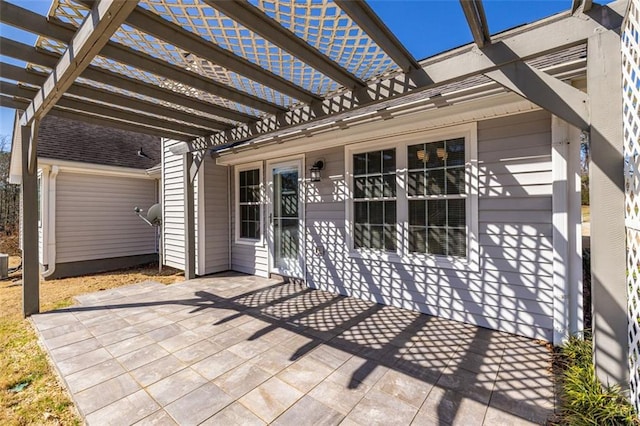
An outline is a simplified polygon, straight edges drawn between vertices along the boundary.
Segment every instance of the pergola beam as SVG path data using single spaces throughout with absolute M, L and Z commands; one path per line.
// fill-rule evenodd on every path
M 337 5 L 361 28 L 365 31 L 370 38 L 406 73 L 416 70 L 420 70 L 420 65 L 411 54 L 370 7 L 364 0 L 334 0 Z
M 481 48 L 491 43 L 490 34 L 483 5 L 481 0 L 460 0 L 460 3 L 471 31 L 472 35 L 477 46 Z
M 572 0 L 571 12 L 574 13 L 579 10 L 582 5 L 582 12 L 586 12 L 591 9 L 592 5 L 592 0 Z
M 599 6 L 588 14 L 573 15 L 554 17 L 531 28 L 521 28 L 503 35 L 485 48 L 466 47 L 453 54 L 449 53 L 445 56 L 433 58 L 423 63 L 422 70 L 428 77 L 431 83 L 418 87 L 410 83 L 411 77 L 405 74 L 370 84 L 368 88 L 371 103 L 360 103 L 354 92 L 346 92 L 331 99 L 272 117 L 267 117 L 256 124 L 253 128 L 242 126 L 193 141 L 188 144 L 177 145 L 172 149 L 176 153 L 205 149 L 214 146 L 228 145 L 307 124 L 329 116 L 338 118 L 342 115 L 373 103 L 380 103 L 382 108 L 385 102 L 424 90 L 463 80 L 469 77 L 492 72 L 508 65 L 525 61 L 586 43 L 587 39 L 595 32 L 600 32 L 619 28 L 624 12 L 625 1 L 618 1 L 604 6 Z M 591 18 L 592 13 L 597 19 Z
M 347 88 L 354 90 L 358 87 L 364 87 L 365 83 L 357 77 L 317 50 L 295 34 L 267 16 L 263 11 L 244 0 L 227 1 L 203 0 L 205 3 L 269 41 L 315 69 L 321 72 Z
M 286 110 L 285 108 L 200 75 L 191 71 L 153 57 L 143 52 L 135 50 L 121 44 L 110 41 L 103 48 L 99 55 L 139 69 L 215 95 L 268 113 L 276 113 Z M 76 31 L 71 26 L 63 23 L 54 18 L 49 19 L 30 11 L 2 0 L 0 0 L 0 22 L 46 37 L 55 39 L 68 44 Z
M 133 112 L 129 110 L 120 109 L 87 100 L 70 98 L 66 94 L 55 104 L 61 107 L 117 119 L 163 129 L 176 136 L 181 135 L 181 139 L 188 139 L 197 136 L 203 136 L 209 133 L 207 130 L 195 128 L 187 125 L 175 122 L 163 120 L 142 114 L 132 114 Z M 23 98 L 31 101 L 38 89 L 23 86 L 19 86 L 5 81 L 0 81 L 0 94 Z
M 79 110 L 66 109 L 56 105 L 47 114 L 59 117 L 113 128 L 145 134 L 153 136 L 170 138 L 183 141 L 189 140 L 192 138 L 182 134 L 173 132 L 158 128 L 150 127 L 135 123 L 121 121 L 104 116 L 95 115 Z M 29 105 L 29 101 L 11 97 L 0 94 L 0 105 L 22 111 Z
M 155 13 L 147 11 L 140 7 L 136 7 L 126 20 L 127 24 L 132 26 L 163 41 L 211 62 L 268 87 L 308 104 L 321 98 L 313 93 L 253 63 L 248 60 L 214 44 L 172 22 L 168 21 Z M 92 4 L 93 0 L 80 0 L 83 4 L 88 5 Z
M 74 83 L 67 91 L 69 94 L 90 99 L 98 99 L 111 105 L 128 108 L 141 111 L 149 114 L 181 121 L 196 127 L 201 127 L 207 129 L 214 129 L 218 128 L 219 122 L 172 108 L 164 106 L 160 104 L 105 90 L 79 83 Z M 37 73 L 6 63 L 0 62 L 0 77 L 7 79 L 38 86 L 42 85 L 46 79 L 45 75 Z
M 129 15 L 137 6 L 138 0 L 101 0 L 95 6 L 79 28 L 64 54 L 31 103 L 24 112 L 20 122 L 22 126 L 30 125 L 32 121 L 41 119 L 53 106 L 62 95 L 73 83 L 76 78 L 80 75 Z
M 81 77 L 132 92 L 137 92 L 147 96 L 162 100 L 203 112 L 241 122 L 248 122 L 257 118 L 243 113 L 218 106 L 168 89 L 161 88 L 152 84 L 125 76 L 121 74 L 91 65 L 86 68 Z M 0 54 L 34 64 L 50 68 L 54 67 L 60 57 L 58 54 L 41 50 L 16 41 L 0 37 Z M 230 127 L 227 123 L 210 120 L 215 126 L 209 128 L 221 130 Z
M 485 75 L 504 87 L 552 113 L 572 125 L 583 130 L 588 130 L 590 121 L 589 114 L 589 98 L 587 94 L 523 62 L 506 65 L 497 70 L 486 73 Z

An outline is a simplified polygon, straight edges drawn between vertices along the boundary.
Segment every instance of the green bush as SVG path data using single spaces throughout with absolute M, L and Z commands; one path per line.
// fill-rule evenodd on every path
M 582 175 L 581 178 L 581 204 L 584 205 L 589 205 L 590 203 L 589 182 L 589 176 L 587 175 Z
M 596 375 L 592 359 L 592 342 L 588 336 L 584 339 L 575 336 L 570 338 L 566 345 L 562 348 L 560 358 L 563 370 L 562 374 L 561 413 L 562 424 L 571 425 L 624 425 L 639 426 L 640 422 L 627 398 L 623 396 L 617 386 L 602 386 Z

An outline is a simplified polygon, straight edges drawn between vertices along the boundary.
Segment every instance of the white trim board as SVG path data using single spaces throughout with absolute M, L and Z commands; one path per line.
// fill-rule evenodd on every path
M 388 120 L 378 119 L 363 123 L 357 123 L 344 130 L 336 129 L 309 137 L 302 135 L 298 138 L 279 144 L 260 144 L 249 150 L 242 150 L 236 153 L 231 150 L 222 153 L 217 159 L 217 164 L 224 165 L 234 165 L 252 161 L 278 158 L 303 152 L 315 151 L 359 142 L 385 140 L 391 137 L 406 135 L 478 121 L 539 110 L 541 108 L 513 93 L 504 93 L 488 98 L 466 102 L 446 107 L 412 113 Z
M 147 179 L 153 180 L 158 178 L 153 176 L 149 176 L 144 169 L 138 169 L 125 167 L 102 165 L 80 162 L 46 158 L 38 157 L 38 166 L 58 166 L 61 172 L 70 172 L 101 175 L 118 176 Z

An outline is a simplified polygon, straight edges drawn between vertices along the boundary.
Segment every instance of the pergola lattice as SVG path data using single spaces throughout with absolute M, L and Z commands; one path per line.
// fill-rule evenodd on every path
M 495 36 L 490 33 L 481 0 L 460 0 L 475 43 L 417 62 L 363 0 L 139 0 L 54 0 L 48 18 L 0 0 L 0 21 L 39 35 L 36 47 L 0 37 L 0 54 L 27 62 L 26 69 L 2 63 L 0 69 L 0 104 L 24 111 L 14 138 L 15 152 L 21 160 L 14 177 L 22 183 L 25 206 L 36 206 L 37 133 L 39 120 L 48 113 L 184 141 L 173 152 L 185 155 L 185 274 L 194 276 L 193 178 L 206 150 L 273 142 L 353 124 L 363 120 L 391 118 L 413 108 L 442 108 L 457 102 L 505 91 L 516 93 L 590 135 L 593 151 L 592 197 L 603 206 L 592 209 L 592 221 L 615 219 L 610 227 L 592 227 L 594 301 L 604 300 L 614 308 L 594 309 L 594 333 L 599 374 L 611 382 L 625 383 L 629 372 L 617 364 L 627 365 L 626 354 L 626 302 L 618 294 L 624 287 L 624 222 L 622 205 L 621 132 L 615 123 L 622 123 L 620 91 L 620 58 L 610 52 L 620 52 L 619 31 L 628 1 L 619 0 L 606 6 L 592 5 L 590 0 L 574 0 L 570 11 Z M 27 316 L 39 310 L 37 208 L 24 208 L 24 311 Z M 586 73 L 588 92 L 583 92 L 562 81 Z M 559 288 L 569 278 L 558 274 Z M 556 333 L 567 334 L 566 327 Z

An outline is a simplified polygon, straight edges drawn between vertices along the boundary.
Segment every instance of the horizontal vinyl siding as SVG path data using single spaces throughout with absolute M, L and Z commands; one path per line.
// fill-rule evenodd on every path
M 229 260 L 229 194 L 228 167 L 217 165 L 211 157 L 207 156 L 203 168 L 204 177 L 203 191 L 201 195 L 204 202 L 204 267 L 203 274 L 209 274 L 230 269 Z
M 350 258 L 345 239 L 345 216 L 344 147 L 306 154 L 308 165 L 320 157 L 326 159 L 322 182 L 307 183 L 306 225 L 307 281 L 310 286 L 461 321 L 530 337 L 551 340 L 553 323 L 552 246 L 552 193 L 550 115 L 544 112 L 534 112 L 478 122 L 479 203 L 478 220 L 480 251 L 480 268 L 477 272 Z M 314 255 L 317 246 L 324 248 L 323 256 Z
M 173 267 L 180 269 L 184 269 L 184 212 L 183 176 L 182 157 L 172 154 L 169 148 L 176 142 L 168 141 L 163 141 L 162 170 L 162 180 L 163 228 L 163 250 L 164 264 Z
M 185 253 L 184 238 L 184 202 L 183 157 L 172 153 L 169 148 L 179 142 L 168 140 L 163 140 L 162 165 L 162 172 L 163 176 L 162 183 L 163 225 L 163 242 L 164 264 L 184 271 L 184 257 Z M 198 179 L 194 184 L 195 201 L 193 210 L 198 211 Z M 198 248 L 198 222 L 196 213 L 195 226 L 195 243 Z M 196 248 L 196 266 L 198 263 L 198 254 Z
M 255 245 L 251 244 L 236 243 L 236 228 L 235 224 L 237 211 L 238 207 L 236 203 L 235 172 L 232 168 L 232 181 L 230 187 L 233 207 L 231 216 L 232 242 L 231 270 L 264 277 L 268 277 L 269 273 L 268 256 L 268 252 L 266 244 L 266 238 L 263 238 L 263 242 Z M 263 204 L 263 228 L 266 228 L 266 204 Z M 264 171 L 264 164 L 263 166 L 263 185 L 266 185 L 267 177 Z
M 149 226 L 134 214 L 133 209 L 136 205 L 145 211 L 156 202 L 155 180 L 135 178 L 76 173 L 62 171 L 57 175 L 56 188 L 56 263 L 63 263 L 155 253 L 155 229 Z

